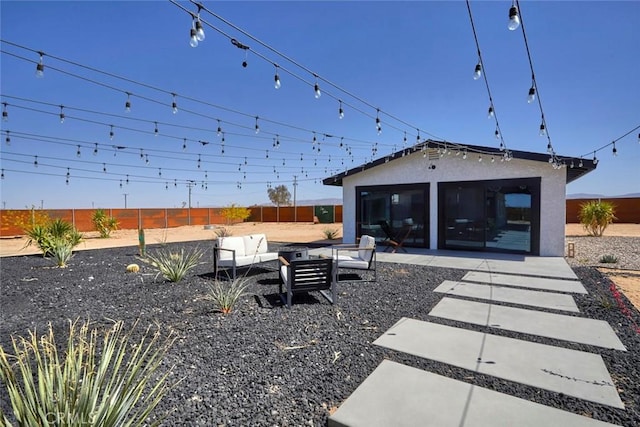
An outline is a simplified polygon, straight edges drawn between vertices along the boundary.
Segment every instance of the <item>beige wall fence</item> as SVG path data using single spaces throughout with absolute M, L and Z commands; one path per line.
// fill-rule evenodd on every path
M 113 216 L 118 220 L 120 229 L 137 229 L 166 228 L 190 225 L 227 224 L 222 214 L 223 208 L 158 208 L 130 209 L 104 209 L 109 216 Z M 53 219 L 61 218 L 73 224 L 81 233 L 95 230 L 91 218 L 96 209 L 67 209 L 45 210 L 26 210 L 0 210 L 0 237 L 17 236 L 23 234 L 23 227 L 32 224 L 35 219 L 47 216 Z M 342 206 L 329 205 L 324 206 L 272 207 L 249 207 L 251 214 L 247 221 L 252 222 L 305 222 L 342 223 Z

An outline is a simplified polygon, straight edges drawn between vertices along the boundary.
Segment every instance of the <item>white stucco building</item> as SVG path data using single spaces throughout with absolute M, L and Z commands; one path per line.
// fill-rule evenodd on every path
M 390 237 L 396 240 L 404 240 L 404 246 L 423 247 L 433 249 L 451 249 L 508 252 L 547 256 L 564 256 L 566 184 L 593 170 L 596 166 L 592 160 L 519 151 L 504 152 L 496 148 L 455 144 L 430 140 L 325 179 L 323 184 L 343 186 L 343 242 L 352 243 L 363 234 L 373 235 L 381 242 Z

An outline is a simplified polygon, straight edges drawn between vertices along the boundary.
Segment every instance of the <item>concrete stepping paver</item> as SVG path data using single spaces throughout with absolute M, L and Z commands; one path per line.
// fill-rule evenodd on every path
M 625 347 L 608 323 L 601 320 L 571 316 L 503 306 L 445 297 L 432 309 L 429 315 L 464 322 L 535 335 L 619 350 L 626 351 Z
M 530 277 L 519 275 L 511 275 L 498 273 L 470 271 L 461 279 L 465 281 L 487 283 L 517 287 L 525 287 L 535 289 L 551 291 L 588 294 L 581 282 L 575 280 L 557 279 L 534 277 Z
M 374 342 L 373 344 L 481 373 L 575 397 L 586 400 L 619 408 L 624 408 L 614 384 L 600 355 L 483 333 L 406 318 L 403 318 Z
M 545 308 L 575 312 L 580 312 L 572 296 L 568 295 L 548 292 L 521 289 L 485 284 L 477 284 L 466 282 L 460 282 L 445 280 L 433 291 L 445 294 L 490 300 Z
M 429 425 L 441 427 L 537 427 L 541 426 L 588 427 L 609 426 L 613 425 L 555 408 L 550 407 L 442 376 L 387 360 L 384 360 L 339 408 L 328 420 L 329 427 L 386 427 L 390 426 L 403 427 L 411 427 L 421 425 Z

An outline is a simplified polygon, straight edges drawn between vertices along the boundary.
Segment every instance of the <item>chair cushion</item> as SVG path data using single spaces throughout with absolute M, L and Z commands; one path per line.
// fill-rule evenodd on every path
M 363 260 L 356 258 L 348 257 L 344 257 L 340 256 L 337 261 L 337 265 L 341 268 L 345 268 L 364 269 L 364 270 L 368 269 L 369 265 L 368 261 Z
M 374 237 L 367 235 L 363 235 L 360 239 L 358 254 L 359 258 L 367 262 L 368 263 L 371 259 L 373 255 L 373 250 L 375 250 L 375 241 Z
M 267 252 L 267 240 L 265 234 L 251 234 L 243 237 L 245 250 L 245 255 L 251 256 Z
M 288 272 L 289 270 L 288 266 L 284 265 L 283 264 L 280 268 L 280 277 L 281 277 L 283 282 L 286 283 L 287 283 Z
M 236 257 L 245 256 L 245 244 L 242 237 L 237 237 L 231 236 L 229 237 L 223 237 L 219 238 L 219 247 L 225 249 L 230 249 L 226 250 L 219 251 L 220 257 L 221 260 L 233 258 L 233 254 L 230 250 L 236 250 Z

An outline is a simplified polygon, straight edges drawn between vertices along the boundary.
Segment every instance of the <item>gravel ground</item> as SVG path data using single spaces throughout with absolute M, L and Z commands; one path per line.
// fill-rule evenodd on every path
M 619 302 L 631 308 L 627 317 L 617 305 L 604 304 L 602 297 L 607 296 L 610 281 L 593 267 L 574 267 L 590 294 L 575 297 L 582 315 L 609 321 L 629 352 L 606 350 L 583 345 L 477 326 L 426 316 L 442 296 L 431 291 L 444 280 L 459 280 L 466 272 L 462 270 L 379 263 L 377 283 L 352 283 L 341 285 L 338 304 L 333 306 L 316 294 L 297 299 L 292 309 L 284 308 L 277 297 L 277 273 L 269 268 L 251 270 L 252 286 L 235 312 L 226 316 L 216 312 L 204 297 L 212 280 L 210 263 L 200 265 L 180 284 L 154 280 L 154 270 L 136 259 L 137 247 L 77 252 L 66 269 L 52 268 L 52 262 L 39 256 L 10 257 L 1 259 L 2 287 L 2 321 L 0 325 L 0 344 L 7 350 L 12 334 L 25 335 L 30 328 L 43 331 L 49 321 L 56 331 L 66 331 L 68 319 L 91 318 L 97 326 L 110 324 L 108 319 L 123 319 L 128 325 L 140 318 L 141 326 L 156 324 L 177 334 L 178 338 L 165 360 L 165 366 L 175 365 L 172 378 L 184 378 L 163 400 L 157 414 L 168 413 L 163 425 L 179 426 L 276 426 L 325 425 L 330 410 L 340 405 L 384 358 L 561 409 L 626 426 L 640 425 L 640 334 L 635 330 L 640 323 L 640 315 L 622 295 Z M 370 343 L 403 316 L 602 354 L 626 408 L 621 410 L 504 380 L 374 346 Z M 142 267 L 140 274 L 125 273 L 125 265 L 137 261 Z M 6 392 L 3 387 L 0 391 L 0 405 L 6 413 L 9 409 Z M 172 248 L 193 247 L 198 243 L 170 244 Z
M 607 236 L 600 237 L 580 236 L 566 237 L 566 243 L 573 242 L 575 245 L 575 258 L 566 258 L 570 266 L 598 266 L 640 271 L 640 237 L 629 237 Z M 618 258 L 618 262 L 614 264 L 603 264 L 599 262 L 603 255 L 613 255 Z

